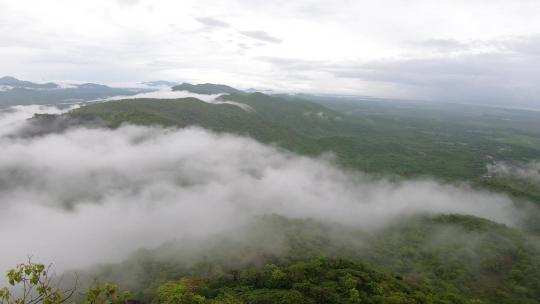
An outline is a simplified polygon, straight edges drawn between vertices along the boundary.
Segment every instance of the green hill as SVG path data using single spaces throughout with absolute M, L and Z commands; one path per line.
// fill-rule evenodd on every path
M 217 296 L 226 290 L 241 298 L 256 294 L 263 298 L 270 294 L 280 295 L 297 290 L 305 296 L 310 294 L 308 290 L 330 287 L 329 292 L 339 299 L 347 294 L 336 279 L 343 276 L 364 277 L 380 288 L 380 298 L 398 296 L 406 298 L 392 303 L 474 303 L 518 303 L 535 303 L 540 295 L 540 253 L 519 231 L 485 220 L 469 216 L 448 215 L 413 218 L 376 232 L 369 232 L 338 225 L 323 224 L 312 220 L 293 220 L 277 216 L 267 216 L 256 219 L 246 226 L 205 240 L 170 243 L 153 250 L 139 250 L 122 263 L 105 266 L 93 271 L 91 276 L 100 280 L 115 282 L 137 294 L 140 299 L 153 300 L 158 287 L 168 282 L 177 282 L 183 278 L 201 278 L 209 281 L 214 291 L 207 293 Z M 317 266 L 312 262 L 322 257 L 329 259 L 345 259 L 344 264 L 329 261 L 319 272 L 301 270 Z M 374 303 L 381 303 L 362 284 L 359 288 L 360 295 Z M 279 277 L 283 284 L 271 280 L 268 270 L 272 272 L 281 270 Z M 312 303 L 350 303 L 346 300 L 312 301 Z M 311 283 L 304 289 L 294 289 L 296 283 Z M 411 301 L 416 293 L 429 299 Z M 280 303 L 260 301 L 247 301 L 242 303 Z M 342 273 L 337 278 L 331 274 L 337 272 Z M 233 278 L 248 277 L 238 281 Z M 258 277 L 259 283 L 252 281 Z
M 197 125 L 219 132 L 229 132 L 252 137 L 264 143 L 273 143 L 295 152 L 310 155 L 318 155 L 324 152 L 334 152 L 339 162 L 345 167 L 380 174 L 394 174 L 404 176 L 418 176 L 427 175 L 451 181 L 478 180 L 486 174 L 486 164 L 495 160 L 528 160 L 537 158 L 540 148 L 500 142 L 500 138 L 509 134 L 528 132 L 535 130 L 533 117 L 517 116 L 507 128 L 501 128 L 496 122 L 502 114 L 478 116 L 468 124 L 468 112 L 452 112 L 442 109 L 408 107 L 402 110 L 390 105 L 376 105 L 366 106 L 354 114 L 335 111 L 316 103 L 297 99 L 290 100 L 258 93 L 248 94 L 232 94 L 223 96 L 219 99 L 246 104 L 253 108 L 254 112 L 247 112 L 233 105 L 223 104 L 208 104 L 193 98 L 172 100 L 161 100 L 143 99 L 118 101 L 88 105 L 69 114 L 102 117 L 112 126 L 117 126 L 123 122 L 151 125 L 180 126 Z
M 274 216 L 259 217 L 246 227 L 204 240 L 173 242 L 152 250 L 140 250 L 120 264 L 102 266 L 85 276 L 117 283 L 137 294 L 138 299 L 151 301 L 167 296 L 167 289 L 186 291 L 185 282 L 203 282 L 190 292 L 209 301 L 230 301 L 224 303 L 286 303 L 285 299 L 302 303 L 353 303 L 352 293 L 366 303 L 536 303 L 540 297 L 540 255 L 534 241 L 521 231 L 478 218 L 458 215 L 412 217 L 380 231 L 368 231 L 307 220 L 295 220 Z M 501 111 L 478 115 L 469 123 L 465 116 L 474 114 L 430 108 L 390 109 L 386 106 L 370 106 L 353 114 L 330 109 L 319 104 L 299 99 L 288 99 L 256 93 L 223 95 L 219 99 L 248 105 L 254 111 L 247 111 L 233 104 L 209 103 L 193 98 L 168 100 L 136 99 L 91 104 L 64 115 L 77 121 L 102 121 L 109 127 L 115 128 L 124 123 L 181 127 L 196 125 L 219 132 L 229 132 L 254 138 L 265 143 L 272 143 L 292 151 L 308 155 L 317 155 L 326 151 L 334 151 L 341 166 L 382 174 L 396 174 L 404 176 L 430 175 L 452 181 L 471 180 L 499 191 L 506 191 L 499 185 L 485 182 L 486 163 L 499 159 L 528 160 L 537 157 L 538 147 L 500 140 L 518 134 L 535 137 L 535 115 Z M 514 118 L 510 125 L 498 124 L 499 118 L 509 116 Z M 323 291 L 332 297 L 323 299 L 314 296 Z M 356 285 L 346 285 L 344 277 L 353 279 Z M 374 281 L 372 287 L 360 282 Z

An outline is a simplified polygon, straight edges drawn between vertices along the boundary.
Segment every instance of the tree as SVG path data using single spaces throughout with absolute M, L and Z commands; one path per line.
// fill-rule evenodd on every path
M 8 271 L 7 275 L 8 287 L 0 288 L 0 304 L 60 304 L 64 303 L 74 296 L 77 287 L 77 278 L 73 287 L 66 290 L 60 289 L 61 278 L 56 280 L 51 273 L 51 265 L 47 266 L 39 263 L 35 263 L 29 258 L 27 262 L 19 264 L 13 269 Z M 85 294 L 85 304 L 117 304 L 127 302 L 130 296 L 128 292 L 120 293 L 118 287 L 114 285 L 107 284 L 99 286 L 91 287 Z
M 76 282 L 74 287 L 67 290 L 63 290 L 58 286 L 61 280 L 53 282 L 53 278 L 50 274 L 50 265 L 46 267 L 44 264 L 33 263 L 30 257 L 27 262 L 19 264 L 13 269 L 7 272 L 7 278 L 10 287 L 0 288 L 0 304 L 59 304 L 63 303 L 73 296 L 76 289 Z
M 206 285 L 202 280 L 194 279 L 182 278 L 179 283 L 171 282 L 167 283 L 159 287 L 157 291 L 157 302 L 163 304 L 200 304 L 205 303 L 206 298 L 197 293 Z
M 129 300 L 130 296 L 129 292 L 120 293 L 118 286 L 109 284 L 102 285 L 89 288 L 86 294 L 85 304 L 108 304 L 125 303 Z

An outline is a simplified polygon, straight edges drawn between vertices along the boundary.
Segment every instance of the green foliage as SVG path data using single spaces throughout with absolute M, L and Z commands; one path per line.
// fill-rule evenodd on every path
M 169 282 L 159 287 L 157 291 L 157 297 L 156 302 L 163 304 L 201 304 L 206 302 L 205 297 L 198 294 L 205 286 L 204 281 L 196 279 L 190 278 L 183 278 L 177 283 Z
M 437 295 L 443 295 L 447 302 L 440 303 L 460 303 L 449 299 L 476 299 L 485 303 L 535 303 L 540 296 L 540 254 L 523 233 L 517 230 L 479 218 L 458 215 L 411 218 L 393 226 L 370 234 L 358 230 L 337 225 L 322 224 L 312 220 L 292 220 L 277 216 L 265 216 L 238 230 L 193 244 L 183 242 L 177 245 L 170 244 L 157 249 L 140 251 L 122 264 L 110 266 L 102 271 L 102 280 L 115 282 L 139 295 L 140 300 L 151 301 L 156 298 L 155 289 L 169 281 L 177 282 L 186 277 L 205 277 L 209 289 L 202 288 L 200 294 L 208 300 L 216 300 L 219 295 L 231 294 L 230 301 L 236 301 L 246 286 L 254 290 L 250 293 L 242 293 L 242 300 L 252 296 L 257 298 L 292 297 L 306 286 L 302 282 L 306 279 L 305 263 L 316 263 L 321 255 L 330 259 L 345 259 L 372 269 L 376 268 L 400 282 L 424 288 Z M 363 298 L 362 290 L 357 288 L 359 277 L 352 272 L 345 272 L 332 283 L 341 286 L 340 296 L 353 302 Z M 221 284 L 222 280 L 230 284 L 241 284 L 233 294 L 222 285 L 219 292 L 215 292 L 214 284 Z M 321 281 L 315 284 L 317 288 L 323 289 L 329 287 Z M 387 295 L 382 282 L 374 290 L 382 289 L 382 293 Z M 298 283 L 291 294 L 291 280 Z M 187 248 L 199 248 L 189 253 Z
M 71 300 L 76 290 L 77 281 L 74 282 L 75 286 L 70 289 L 62 289 L 60 286 L 60 281 L 54 279 L 51 275 L 50 267 L 46 267 L 44 264 L 34 263 L 30 259 L 25 263 L 18 264 L 14 269 L 8 271 L 6 276 L 9 287 L 0 288 L 0 304 L 61 304 Z M 130 298 L 129 292 L 120 293 L 117 285 L 105 284 L 104 285 L 91 287 L 86 291 L 84 303 L 89 304 L 115 304 L 126 303 Z
M 90 287 L 86 293 L 85 304 L 114 304 L 125 303 L 131 297 L 129 292 L 120 293 L 118 286 L 109 284 L 106 284 L 98 286 Z
M 366 256 L 372 263 L 379 265 L 390 271 L 397 272 L 406 279 L 430 282 L 435 289 L 448 288 L 459 294 L 493 303 L 534 303 L 540 296 L 540 255 L 537 248 L 522 234 L 516 230 L 486 220 L 468 216 L 454 215 L 425 217 L 397 225 L 374 235 Z
M 377 271 L 363 264 L 354 263 L 343 259 L 318 259 L 308 262 L 284 265 L 280 266 L 270 265 L 260 269 L 250 269 L 242 271 L 238 280 L 234 275 L 228 274 L 209 281 L 208 286 L 204 291 L 199 291 L 199 298 L 200 302 L 179 300 L 166 303 L 243 303 L 270 304 L 274 303 L 287 304 L 318 303 L 472 303 L 459 296 L 434 291 L 428 287 L 404 281 L 384 272 Z M 164 288 L 168 290 L 175 288 L 179 285 L 164 284 L 160 289 Z M 181 287 L 180 294 L 184 294 L 186 289 Z M 276 282 L 276 274 L 279 278 Z
M 479 185 L 487 189 L 507 193 L 517 198 L 523 198 L 529 200 L 533 202 L 540 202 L 540 184 L 536 181 L 528 179 L 515 176 L 491 176 L 483 179 L 479 181 Z
M 49 268 L 42 264 L 34 263 L 29 259 L 27 263 L 23 263 L 19 264 L 13 269 L 8 272 L 6 277 L 11 289 L 7 287 L 0 289 L 0 304 L 32 304 L 36 303 L 51 304 L 56 304 L 63 303 L 73 295 L 74 289 L 64 291 L 54 284 L 49 272 Z
M 474 217 L 448 215 L 408 219 L 392 227 L 372 234 L 336 225 L 326 225 L 312 221 L 292 220 L 272 216 L 264 217 L 247 229 L 232 236 L 222 236 L 223 241 L 209 240 L 193 248 L 201 248 L 190 253 L 171 243 L 156 251 L 139 251 L 124 263 L 105 267 L 110 279 L 137 293 L 142 300 L 151 301 L 160 298 L 163 302 L 186 301 L 190 303 L 481 303 L 537 303 L 540 296 L 540 255 L 527 236 L 517 230 Z M 406 177 L 427 175 L 451 182 L 471 181 L 474 186 L 502 192 L 540 203 L 540 191 L 534 181 L 505 177 L 486 177 L 486 164 L 501 160 L 525 162 L 539 158 L 540 116 L 533 112 L 467 106 L 369 102 L 342 104 L 338 101 L 316 103 L 299 100 L 290 100 L 257 93 L 253 94 L 229 94 L 221 99 L 247 104 L 255 111 L 247 111 L 230 104 L 208 104 L 193 98 L 169 100 L 135 99 L 93 104 L 67 114 L 82 121 L 96 121 L 97 117 L 113 128 L 125 123 L 179 127 L 197 125 L 218 132 L 228 132 L 251 137 L 264 143 L 270 143 L 306 155 L 317 155 L 332 150 L 342 166 L 379 174 L 388 174 Z M 324 271 L 313 277 L 304 271 L 306 267 L 313 270 L 319 256 L 354 261 L 347 271 L 324 264 Z M 180 280 L 195 277 L 207 277 L 206 285 L 191 290 Z M 379 276 L 356 269 L 363 263 L 374 265 L 383 272 Z M 540 218 L 531 212 L 532 226 L 540 229 Z M 343 274 L 338 277 L 330 275 L 337 272 Z M 160 255 L 169 251 L 167 259 Z
M 378 174 L 393 174 L 407 177 L 429 175 L 448 181 L 477 180 L 486 174 L 486 164 L 496 160 L 530 160 L 539 159 L 540 147 L 532 143 L 540 140 L 540 118 L 538 114 L 522 111 L 456 105 L 452 106 L 421 104 L 406 104 L 387 102 L 355 102 L 345 107 L 339 107 L 339 101 L 318 101 L 325 105 L 298 99 L 289 100 L 259 93 L 224 95 L 222 99 L 249 105 L 254 111 L 250 112 L 229 104 L 208 104 L 193 98 L 170 100 L 142 99 L 117 101 L 89 105 L 73 111 L 70 115 L 88 120 L 97 117 L 104 119 L 110 126 L 115 127 L 126 122 L 145 125 L 184 126 L 195 125 L 219 132 L 228 132 L 251 137 L 265 143 L 272 143 L 295 152 L 308 155 L 317 155 L 329 151 L 335 153 L 340 164 L 346 167 Z M 521 141 L 503 140 L 514 137 L 531 139 L 525 144 Z

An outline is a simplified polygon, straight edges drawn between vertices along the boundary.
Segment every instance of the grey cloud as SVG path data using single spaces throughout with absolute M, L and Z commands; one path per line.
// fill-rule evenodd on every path
M 475 102 L 489 104 L 501 104 L 514 105 L 535 104 L 539 93 L 538 82 L 540 75 L 540 61 L 537 57 L 499 53 L 468 55 L 446 58 L 382 61 L 350 66 L 343 66 L 331 68 L 337 77 L 359 78 L 364 80 L 390 83 L 397 85 L 406 85 L 419 86 L 432 91 L 426 98 L 450 101 Z
M 226 22 L 215 18 L 209 17 L 199 17 L 201 18 L 196 18 L 197 21 L 208 27 L 225 28 L 231 27 L 230 26 L 230 24 Z
M 531 37 L 513 37 L 503 40 L 497 42 L 496 44 L 503 49 L 512 52 L 519 54 L 538 57 L 540 54 L 540 35 L 536 35 Z
M 116 130 L 76 128 L 60 133 L 27 138 L 0 137 L 0 237 L 3 241 L 0 269 L 13 265 L 29 253 L 44 261 L 54 261 L 59 269 L 122 259 L 130 252 L 141 247 L 154 247 L 172 239 L 205 237 L 239 225 L 258 215 L 275 214 L 295 218 L 310 218 L 368 229 L 377 229 L 405 217 L 421 213 L 460 213 L 476 215 L 511 225 L 519 225 L 522 214 L 507 197 L 475 191 L 465 186 L 450 186 L 427 180 L 395 181 L 376 179 L 362 174 L 342 171 L 327 158 L 316 159 L 298 156 L 260 144 L 250 139 L 229 135 L 220 135 L 196 128 L 178 130 L 153 127 L 124 126 Z M 27 238 L 35 233 L 38 228 L 41 236 L 28 243 Z M 8 114 L 0 119 L 11 119 Z M 31 226 L 22 223 L 39 223 Z
M 254 39 L 271 43 L 281 43 L 282 39 L 275 37 L 264 31 L 240 31 L 241 34 Z
M 465 50 L 470 49 L 471 45 L 466 43 L 461 42 L 455 39 L 428 39 L 420 42 L 416 42 L 415 45 L 426 48 L 430 48 L 435 49 L 441 51 L 448 51 Z
M 376 60 L 365 62 L 346 62 L 310 61 L 296 59 L 265 57 L 258 59 L 272 64 L 282 69 L 292 71 L 302 71 L 306 73 L 324 72 L 329 73 L 338 78 L 358 79 L 363 81 L 388 84 L 397 88 L 406 87 L 415 92 L 418 98 L 447 101 L 540 108 L 538 101 L 540 94 L 540 56 L 538 56 L 540 48 L 540 36 L 520 37 L 505 40 L 476 42 L 471 47 L 492 47 L 494 51 L 478 53 L 472 52 L 449 56 L 439 56 L 427 58 Z M 423 44 L 450 51 L 468 47 L 460 42 L 451 40 L 432 40 Z

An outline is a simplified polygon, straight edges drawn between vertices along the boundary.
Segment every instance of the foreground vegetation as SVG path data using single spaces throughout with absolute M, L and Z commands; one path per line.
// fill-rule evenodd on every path
M 78 281 L 66 283 L 69 288 L 63 289 L 48 277 L 51 271 L 42 264 L 22 264 L 8 274 L 9 289 L 0 289 L 0 303 L 18 304 L 79 302 L 92 303 L 117 303 L 132 302 L 177 304 L 188 303 L 469 303 L 537 303 L 540 296 L 540 253 L 520 231 L 485 220 L 469 216 L 447 215 L 414 217 L 383 230 L 370 232 L 332 224 L 324 224 L 310 220 L 293 220 L 277 216 L 260 217 L 235 230 L 201 240 L 169 243 L 152 250 L 139 250 L 122 263 L 107 265 L 78 273 Z M 15 286 L 27 291 L 29 286 L 36 286 L 35 293 L 10 292 Z M 74 294 L 72 286 L 78 282 L 80 290 Z
M 180 283 L 184 279 L 205 283 L 192 292 L 208 300 L 221 299 L 226 296 L 235 300 L 227 303 L 288 303 L 277 301 L 283 297 L 289 297 L 310 303 L 355 303 L 356 293 L 364 303 L 536 303 L 540 295 L 540 254 L 528 237 L 517 230 L 475 217 L 448 215 L 415 217 L 380 231 L 370 232 L 338 225 L 323 224 L 312 220 L 293 220 L 277 216 L 261 217 L 237 229 L 204 240 L 173 242 L 152 250 L 140 250 L 120 264 L 103 265 L 80 276 L 92 282 L 112 282 L 130 291 L 135 298 L 145 302 L 154 302 L 163 295 L 164 288 L 184 290 Z M 344 283 L 346 277 L 353 283 Z M 322 300 L 322 292 L 328 297 Z
M 363 264 L 359 264 L 343 259 L 322 259 L 282 266 L 271 264 L 259 269 L 250 269 L 231 273 L 227 276 L 208 280 L 197 278 L 184 278 L 178 282 L 171 282 L 158 287 L 156 303 L 246 303 L 269 304 L 274 303 L 287 304 L 324 303 L 474 303 L 454 294 L 444 294 L 436 292 L 428 286 L 415 284 L 383 272 L 377 271 Z

